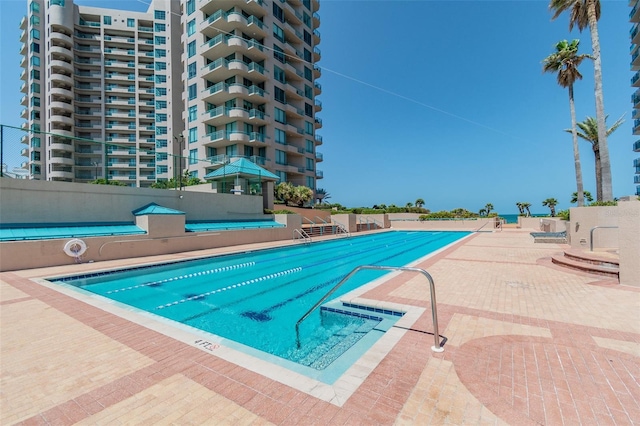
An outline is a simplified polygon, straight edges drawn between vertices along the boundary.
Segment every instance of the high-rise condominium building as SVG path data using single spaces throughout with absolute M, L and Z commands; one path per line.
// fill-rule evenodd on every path
M 85 182 L 104 177 L 140 187 L 176 177 L 182 170 L 199 179 L 234 157 L 246 157 L 287 181 L 314 189 L 322 174 L 315 166 L 323 157 L 315 149 L 323 140 L 315 131 L 322 126 L 315 114 L 321 110 L 319 78 L 322 70 L 315 64 L 320 60 L 318 0 L 152 0 L 147 13 L 75 5 L 71 0 L 28 0 L 28 14 L 21 22 L 23 98 L 24 130 L 31 130 L 21 140 L 29 146 L 21 152 L 29 158 L 23 164 L 32 179 Z
M 633 25 L 630 32 L 631 42 L 631 70 L 635 72 L 631 80 L 631 86 L 637 88 L 632 96 L 634 125 L 633 123 L 633 135 L 640 135 L 640 0 L 630 0 L 629 4 L 632 8 L 630 14 L 630 20 Z M 636 186 L 636 195 L 640 195 L 640 157 L 637 157 L 634 161 L 635 172 L 634 179 Z M 633 150 L 640 153 L 640 140 L 636 140 L 633 145 Z

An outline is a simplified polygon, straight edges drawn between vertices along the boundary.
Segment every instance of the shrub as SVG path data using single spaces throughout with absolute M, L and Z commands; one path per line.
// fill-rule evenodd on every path
M 570 210 L 566 209 L 568 210 L 562 210 L 557 212 L 557 217 L 561 218 L 562 220 L 569 221 L 570 219 Z

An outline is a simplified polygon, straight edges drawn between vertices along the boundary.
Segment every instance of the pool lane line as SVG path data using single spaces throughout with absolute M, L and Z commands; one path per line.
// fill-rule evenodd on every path
M 156 306 L 155 310 L 162 309 L 190 301 L 201 299 L 210 295 L 241 287 L 259 282 L 268 280 L 302 271 L 302 267 L 298 267 L 270 274 L 264 276 L 234 284 L 218 289 L 196 295 L 176 301 L 164 305 Z

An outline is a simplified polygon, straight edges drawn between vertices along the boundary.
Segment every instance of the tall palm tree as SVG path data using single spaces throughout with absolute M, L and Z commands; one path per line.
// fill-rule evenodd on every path
M 490 203 L 487 203 L 484 208 L 486 211 L 486 215 L 490 215 L 488 214 L 493 210 L 494 206 Z
M 570 10 L 569 27 L 570 32 L 575 24 L 581 33 L 588 25 L 590 33 L 592 46 L 592 58 L 594 62 L 594 87 L 596 106 L 596 116 L 600 148 L 602 187 L 603 192 L 602 196 L 604 201 L 612 201 L 613 199 L 610 157 L 607 142 L 602 83 L 602 73 L 598 27 L 598 22 L 601 13 L 600 0 L 550 0 L 549 7 L 554 13 L 552 21 L 565 11 Z
M 592 202 L 593 200 L 593 198 L 590 192 L 585 190 L 584 193 L 584 197 L 587 202 Z M 572 197 L 570 201 L 570 203 L 575 204 L 577 201 L 577 192 L 573 192 L 575 193 L 572 193 Z
M 556 51 L 543 60 L 543 72 L 557 73 L 557 80 L 560 87 L 568 88 L 573 139 L 574 164 L 575 168 L 579 207 L 584 205 L 583 186 L 577 133 L 573 85 L 577 79 L 582 79 L 582 75 L 578 70 L 578 66 L 589 56 L 585 54 L 578 55 L 579 40 L 575 39 L 570 43 L 566 40 L 562 40 L 556 44 Z
M 601 159 L 597 121 L 595 118 L 587 116 L 583 122 L 578 122 L 577 126 L 581 130 L 577 132 L 577 136 L 591 143 L 595 158 L 596 193 L 596 199 L 603 202 L 602 193 Z M 621 126 L 624 121 L 621 116 L 610 128 L 606 130 L 606 135 L 608 136 L 619 127 Z M 570 132 L 570 129 L 565 129 L 565 131 Z M 605 119 L 605 123 L 608 116 L 606 114 Z
M 557 199 L 553 198 L 548 198 L 542 202 L 542 205 L 550 208 L 551 217 L 555 217 L 556 213 L 555 211 L 555 207 L 558 203 Z
M 425 203 L 425 202 L 422 198 L 418 198 L 415 202 L 415 206 L 418 207 L 423 207 Z
M 527 217 L 530 217 L 531 215 L 530 211 L 531 203 L 525 202 L 522 203 L 524 209 L 527 211 Z
M 524 213 L 524 207 L 522 202 L 516 202 L 516 205 L 519 210 L 519 214 L 523 215 Z

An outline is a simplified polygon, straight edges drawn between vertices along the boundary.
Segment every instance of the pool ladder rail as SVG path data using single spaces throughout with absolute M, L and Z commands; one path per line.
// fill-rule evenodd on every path
M 293 232 L 293 240 L 302 240 L 306 244 L 310 244 L 312 241 L 311 237 L 309 236 L 307 232 L 302 229 L 294 229 Z
M 432 351 L 439 353 L 445 351 L 438 337 L 443 337 L 443 341 L 447 341 L 443 336 L 439 336 L 439 329 L 438 325 L 435 286 L 432 276 L 426 270 L 412 267 L 401 267 L 373 265 L 362 265 L 355 268 L 340 281 L 311 308 L 296 322 L 295 327 L 297 348 L 300 349 L 301 345 L 300 341 L 299 328 L 300 324 L 335 292 L 340 287 L 354 275 L 361 270 L 378 270 L 405 271 L 411 271 L 423 274 L 428 280 L 430 287 L 430 291 L 432 318 L 434 329 L 434 346 L 431 347 Z

